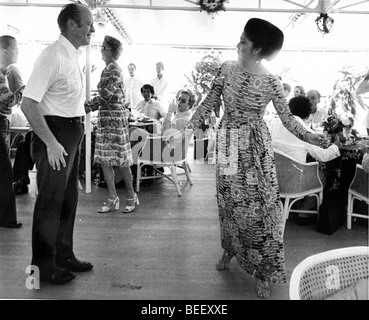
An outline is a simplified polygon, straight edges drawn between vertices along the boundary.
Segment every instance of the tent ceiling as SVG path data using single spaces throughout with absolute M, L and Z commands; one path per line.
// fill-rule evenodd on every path
M 226 11 L 211 15 L 200 11 L 200 7 L 193 0 L 81 0 L 99 12 L 104 12 L 105 8 L 110 8 L 116 15 L 133 44 L 140 45 L 177 47 L 186 48 L 198 48 L 233 49 L 237 43 L 244 24 L 250 17 L 257 17 L 267 19 L 285 31 L 285 49 L 335 49 L 364 50 L 369 49 L 367 37 L 361 37 L 362 31 L 369 29 L 369 20 L 366 15 L 369 14 L 369 1 L 351 0 L 292 0 L 231 0 L 225 5 Z M 47 0 L 12 0 L 0 1 L 0 21 L 4 22 L 19 31 L 20 37 L 26 39 L 31 37 L 40 41 L 53 41 L 58 33 L 56 19 L 61 7 L 69 1 Z M 315 22 L 316 18 L 323 10 L 334 18 L 335 22 L 331 33 L 324 36 L 318 32 Z M 97 28 L 96 35 L 94 41 L 99 42 L 104 34 L 114 34 L 117 30 L 108 22 L 104 28 Z

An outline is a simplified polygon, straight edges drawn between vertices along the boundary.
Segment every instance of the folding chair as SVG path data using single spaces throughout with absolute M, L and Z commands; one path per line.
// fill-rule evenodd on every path
M 366 215 L 353 212 L 354 202 L 356 200 L 365 201 L 369 205 L 368 183 L 369 183 L 368 175 L 360 164 L 357 164 L 356 167 L 355 175 L 350 185 L 348 192 L 347 216 L 347 229 L 351 229 L 352 217 L 356 217 L 360 218 L 369 219 L 368 214 Z
M 174 184 L 178 194 L 178 196 L 181 196 L 181 192 L 178 179 L 178 175 L 185 175 L 191 186 L 193 184 L 190 175 L 189 165 L 188 164 L 186 158 L 188 150 L 190 139 L 183 139 L 182 142 L 173 147 L 169 144 L 167 138 L 160 136 L 149 136 L 146 140 L 137 160 L 137 176 L 136 191 L 140 192 L 140 184 L 142 180 L 151 179 L 166 178 Z M 142 176 L 141 170 L 144 165 L 149 165 L 153 166 L 153 174 L 148 176 Z M 157 169 L 166 167 L 170 169 L 170 173 L 166 173 L 165 170 L 161 171 Z M 177 173 L 178 168 L 183 169 L 183 172 Z

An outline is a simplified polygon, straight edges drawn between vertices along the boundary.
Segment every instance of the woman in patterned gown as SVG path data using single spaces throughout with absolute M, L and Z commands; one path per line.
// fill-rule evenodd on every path
M 123 213 L 133 212 L 138 201 L 137 195 L 133 189 L 132 176 L 130 167 L 133 163 L 131 147 L 130 146 L 128 122 L 128 112 L 124 108 L 124 88 L 122 71 L 117 62 L 122 52 L 122 45 L 120 41 L 110 36 L 105 36 L 101 49 L 102 57 L 106 64 L 105 68 L 102 72 L 98 88 L 99 95 L 93 98 L 92 101 L 85 103 L 86 114 L 91 111 L 99 110 L 98 119 L 98 126 L 96 134 L 96 138 L 94 158 L 95 163 L 99 163 L 102 167 L 107 184 L 109 193 L 109 198 L 107 203 L 99 209 L 100 214 L 108 212 L 113 208 L 118 211 L 120 200 L 117 194 L 115 186 L 115 176 L 114 167 L 121 169 L 122 174 L 127 190 L 127 206 L 123 209 Z
M 271 144 L 271 137 L 263 117 L 267 105 L 271 101 L 286 128 L 299 138 L 313 144 L 325 144 L 325 136 L 312 134 L 295 120 L 289 109 L 282 85 L 278 77 L 272 74 L 260 63 L 261 59 L 271 60 L 281 49 L 284 37 L 282 31 L 267 21 L 253 18 L 247 22 L 237 47 L 238 61 L 225 61 L 219 69 L 211 90 L 204 101 L 195 112 L 186 128 L 187 134 L 198 128 L 223 97 L 224 113 L 217 130 L 216 147 L 216 184 L 221 236 L 221 243 L 224 253 L 216 267 L 219 271 L 227 269 L 233 256 L 242 268 L 257 279 L 256 289 L 258 297 L 263 298 L 270 296 L 269 283 L 286 283 L 282 226 L 282 211 L 276 175 L 273 150 Z

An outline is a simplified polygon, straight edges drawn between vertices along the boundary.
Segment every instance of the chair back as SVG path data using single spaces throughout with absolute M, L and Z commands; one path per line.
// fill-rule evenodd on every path
M 369 247 L 365 246 L 357 246 L 331 250 L 313 255 L 300 262 L 293 271 L 290 282 L 289 293 L 291 300 L 322 300 L 328 298 L 341 290 L 346 288 L 354 284 L 359 280 L 368 278 L 369 268 L 368 262 L 369 258 Z
M 274 149 L 274 155 L 277 177 L 279 188 L 279 192 L 282 194 L 295 194 L 304 193 L 310 190 L 318 190 L 323 188 L 322 182 L 319 177 L 318 166 L 318 162 L 301 163 L 280 150 Z
M 349 190 L 353 191 L 357 193 L 366 198 L 369 198 L 368 190 L 369 186 L 368 185 L 369 181 L 369 177 L 368 173 L 365 172 L 363 168 L 360 164 L 356 165 L 355 175 L 350 185 Z

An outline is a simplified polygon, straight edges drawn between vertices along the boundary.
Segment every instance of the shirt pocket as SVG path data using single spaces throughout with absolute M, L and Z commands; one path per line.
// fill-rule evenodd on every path
M 69 97 L 74 97 L 79 94 L 79 93 L 82 88 L 82 82 L 79 76 L 78 75 L 76 76 L 71 76 L 67 78 L 68 94 Z

